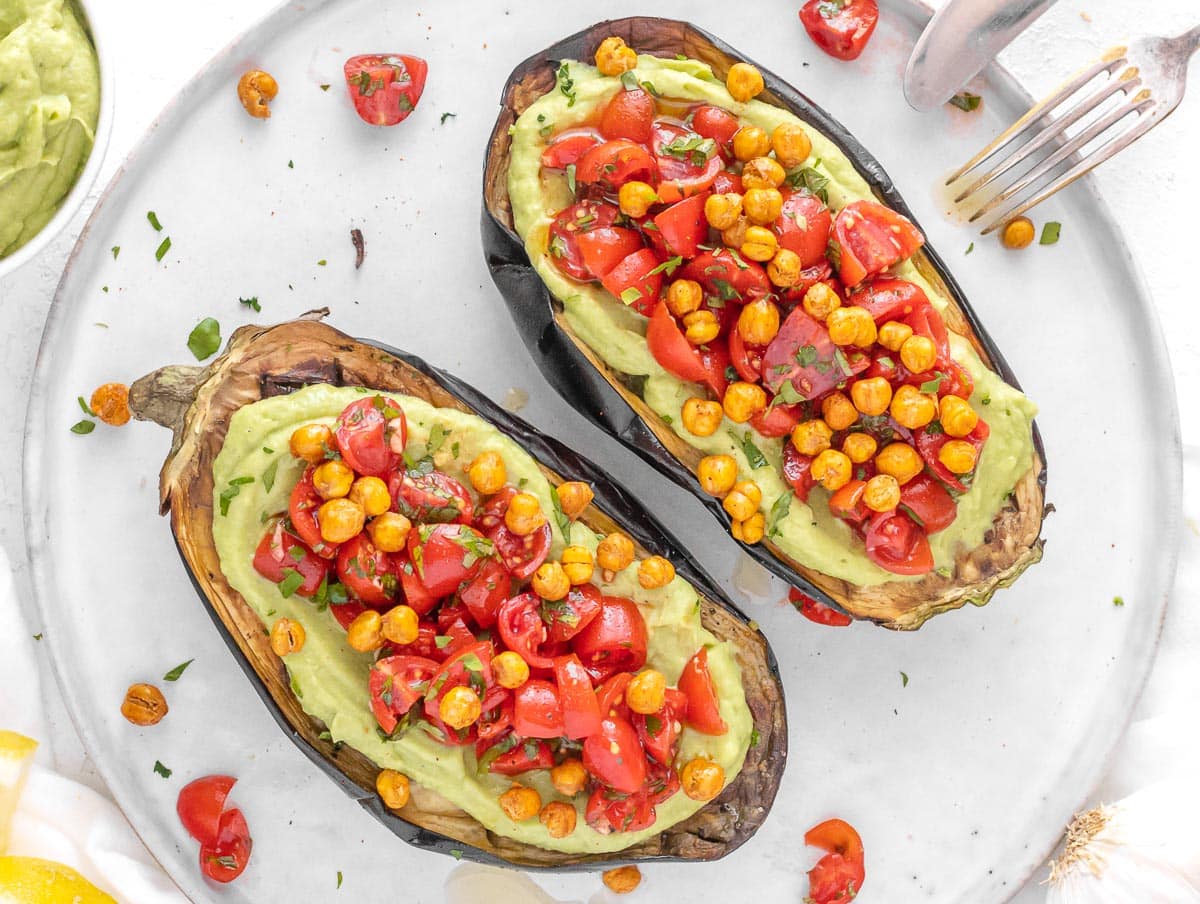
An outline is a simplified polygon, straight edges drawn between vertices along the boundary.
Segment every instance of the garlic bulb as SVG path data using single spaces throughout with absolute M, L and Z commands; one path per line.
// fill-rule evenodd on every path
M 1180 779 L 1161 782 L 1142 790 L 1113 805 L 1103 805 L 1077 815 L 1068 828 L 1063 853 L 1052 862 L 1046 904 L 1184 904 L 1200 901 L 1200 838 L 1195 815 L 1200 804 L 1200 779 Z

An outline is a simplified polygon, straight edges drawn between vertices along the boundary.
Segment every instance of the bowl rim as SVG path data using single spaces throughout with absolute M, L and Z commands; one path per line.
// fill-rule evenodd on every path
M 0 257 L 0 280 L 16 271 L 38 255 L 61 233 L 83 207 L 100 174 L 111 137 L 114 116 L 115 80 L 102 29 L 97 26 L 103 17 L 94 11 L 103 4 L 90 4 L 85 0 L 69 0 L 80 14 L 97 56 L 100 84 L 100 101 L 98 119 L 92 148 L 84 167 L 52 218 L 27 242 L 7 257 Z

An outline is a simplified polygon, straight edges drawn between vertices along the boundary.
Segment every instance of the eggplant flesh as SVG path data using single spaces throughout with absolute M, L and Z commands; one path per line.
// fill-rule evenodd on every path
M 731 522 L 720 501 L 701 491 L 695 473 L 702 453 L 682 439 L 637 393 L 635 381 L 610 367 L 573 332 L 561 308 L 529 261 L 523 241 L 515 229 L 507 185 L 511 139 L 508 130 L 534 101 L 557 88 L 556 71 L 560 60 L 591 60 L 601 41 L 615 34 L 639 52 L 671 59 L 680 54 L 704 62 L 722 79 L 734 63 L 750 60 L 705 31 L 685 22 L 653 17 L 632 17 L 598 23 L 534 54 L 514 69 L 503 89 L 499 114 L 491 136 L 484 165 L 481 228 L 487 265 L 530 352 L 545 377 L 570 404 L 673 481 L 696 495 L 727 528 Z M 951 574 L 930 573 L 918 580 L 896 580 L 868 586 L 854 584 L 798 563 L 768 539 L 742 549 L 771 572 L 814 599 L 858 619 L 867 619 L 891 629 L 915 630 L 934 615 L 970 604 L 984 606 L 998 589 L 1009 585 L 1042 556 L 1041 524 L 1050 508 L 1045 505 L 1046 468 L 1043 444 L 1035 422 L 1033 429 L 1034 458 L 995 517 L 981 544 L 959 552 Z M 844 127 L 802 93 L 760 65 L 766 88 L 758 99 L 786 109 L 827 136 L 855 166 L 881 202 L 917 222 L 885 170 Z M 949 329 L 967 339 L 988 368 L 1019 390 L 1017 379 L 939 255 L 926 244 L 911 258 L 920 273 L 951 302 L 942 315 Z
M 680 547 L 677 541 L 629 495 L 586 459 L 511 414 L 468 385 L 406 353 L 350 337 L 318 321 L 328 311 L 319 311 L 273 327 L 244 326 L 233 333 L 223 354 L 206 367 L 166 366 L 133 383 L 129 399 L 135 417 L 170 427 L 174 439 L 160 474 L 160 512 L 169 513 L 177 547 L 205 607 L 273 717 L 310 759 L 395 834 L 415 846 L 481 862 L 536 868 L 565 868 L 659 860 L 716 860 L 738 847 L 758 829 L 772 805 L 786 760 L 787 730 L 782 685 L 774 655 L 759 629 L 717 590 L 715 583 Z M 374 789 L 379 767 L 357 750 L 320 737 L 327 727 L 304 711 L 292 689 L 284 663 L 273 652 L 258 615 L 223 576 L 213 537 L 213 465 L 235 410 L 264 398 L 287 393 L 315 383 L 364 387 L 416 396 L 435 405 L 477 414 L 516 441 L 535 458 L 552 485 L 570 479 L 588 481 L 596 498 L 579 519 L 598 533 L 620 529 L 632 537 L 641 555 L 667 556 L 701 596 L 701 622 L 714 635 L 733 644 L 757 738 L 748 751 L 743 768 L 718 797 L 685 820 L 632 847 L 608 854 L 566 854 L 520 843 L 489 830 L 435 791 L 413 784 L 411 801 L 399 812 L 386 809 Z

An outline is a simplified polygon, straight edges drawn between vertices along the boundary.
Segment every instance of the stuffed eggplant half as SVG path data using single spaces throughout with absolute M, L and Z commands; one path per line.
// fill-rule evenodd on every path
M 529 59 L 509 79 L 485 170 L 484 238 L 490 268 L 543 371 L 565 396 L 670 476 L 702 496 L 753 556 L 818 600 L 894 628 L 915 629 L 932 615 L 970 602 L 981 605 L 1041 556 L 1044 467 L 1030 403 L 879 167 L 846 132 L 806 98 L 690 25 L 658 19 L 635 18 L 599 24 Z
M 136 382 L 130 394 L 135 415 L 173 427 L 175 440 L 161 474 L 161 501 L 195 585 L 272 710 L 306 753 L 406 841 L 452 853 L 533 867 L 658 858 L 715 859 L 734 849 L 758 828 L 774 798 L 787 753 L 782 687 L 767 643 L 639 505 L 582 458 L 420 360 L 354 340 L 312 319 L 266 328 L 242 327 L 210 367 L 167 367 Z

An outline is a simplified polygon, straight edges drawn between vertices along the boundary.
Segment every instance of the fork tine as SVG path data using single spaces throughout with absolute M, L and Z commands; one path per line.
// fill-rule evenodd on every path
M 1113 137 L 1100 147 L 1052 182 L 1033 198 L 998 216 L 982 231 L 982 235 L 989 234 L 1010 220 L 1021 215 L 1086 174 L 1143 135 L 1160 122 L 1162 117 L 1146 116 L 1134 128 Z M 1141 113 L 1155 104 L 1148 94 L 1147 90 L 1138 95 L 1146 97 L 1125 112 Z
M 1101 72 L 1107 70 L 1111 72 L 1123 64 L 1126 48 L 1122 46 L 1111 49 L 1099 59 L 1072 77 L 1047 98 L 1036 104 L 1010 127 L 948 178 L 945 184 L 949 185 L 960 178 L 1023 131 L 1030 123 L 1056 107 L 1072 94 Z
M 958 204 L 1020 163 L 1083 117 L 1094 110 L 1110 97 L 1119 92 L 1127 93 L 1142 83 L 1136 69 L 1131 67 L 1114 80 L 1107 82 L 1097 91 L 1075 106 L 1065 115 L 1055 120 L 1027 143 L 1015 149 L 1010 156 L 1001 160 L 994 169 L 980 177 L 954 199 L 953 203 Z

